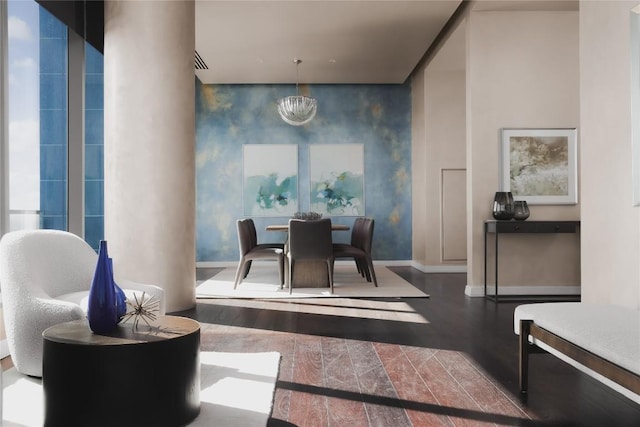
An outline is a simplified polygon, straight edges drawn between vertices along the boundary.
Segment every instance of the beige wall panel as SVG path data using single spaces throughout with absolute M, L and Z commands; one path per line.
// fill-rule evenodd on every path
M 426 249 L 425 243 L 426 239 L 426 214 L 427 202 L 424 187 L 426 180 L 426 168 L 425 164 L 426 158 L 425 113 L 424 68 L 413 74 L 411 82 L 412 98 L 412 259 L 420 264 L 425 264 L 426 257 L 425 253 Z
M 630 34 L 630 11 L 639 1 L 620 1 L 616 2 L 580 2 L 580 101 L 581 111 L 580 164 L 582 191 L 582 289 L 583 301 L 609 303 L 640 309 L 640 207 L 632 207 L 631 139 Z
M 581 283 L 576 279 L 580 278 L 580 253 L 577 249 L 580 245 L 580 236 L 575 234 L 500 234 L 499 241 L 499 257 L 498 261 L 499 275 L 499 286 L 577 286 Z M 495 282 L 495 255 L 495 234 L 489 234 L 488 239 L 488 270 L 488 284 L 492 286 Z
M 444 234 L 442 216 L 443 211 L 442 200 L 442 169 L 465 169 L 465 142 L 466 138 L 465 125 L 465 76 L 463 70 L 439 69 L 436 62 L 427 69 L 425 86 L 426 100 L 426 138 L 427 154 L 425 163 L 426 169 L 426 181 L 423 190 L 426 195 L 427 204 L 426 209 L 426 239 L 425 260 L 428 265 L 451 264 L 464 264 L 465 256 L 456 260 L 443 258 Z M 458 234 L 464 239 L 456 245 L 466 246 L 466 235 Z M 451 239 L 453 235 L 447 235 Z
M 443 261 L 466 261 L 466 189 L 466 171 L 461 169 L 442 169 L 441 174 L 442 213 L 441 218 L 442 242 L 441 252 Z
M 458 267 L 466 265 L 464 261 L 443 261 L 442 257 L 441 186 L 440 172 L 442 168 L 464 168 L 465 144 L 465 97 L 464 50 L 459 47 L 465 43 L 465 24 L 461 23 L 449 37 L 448 41 L 429 62 L 412 75 L 412 154 L 413 192 L 412 196 L 413 216 L 413 261 L 425 267 L 440 267 L 453 264 Z
M 500 130 L 504 127 L 554 128 L 579 127 L 579 76 L 578 12 L 505 12 L 472 12 L 468 20 L 467 57 L 467 181 L 468 215 L 468 286 L 473 287 L 484 286 L 483 222 L 491 217 L 491 207 L 495 191 L 499 190 L 499 158 Z M 575 285 L 580 283 L 579 270 L 566 267 L 580 257 L 578 238 L 559 245 L 560 237 L 539 236 L 538 238 L 514 239 L 510 252 L 511 260 L 500 263 L 501 285 L 514 286 L 541 282 L 550 285 Z M 564 206 L 530 206 L 531 220 L 580 220 L 580 204 Z M 532 263 L 545 269 L 525 271 Z M 521 280 L 524 274 L 526 282 Z
M 419 203 L 424 204 L 422 222 L 423 228 L 420 241 L 416 243 L 422 245 L 420 262 L 425 265 L 439 267 L 448 265 L 465 266 L 466 255 L 459 257 L 443 257 L 444 238 L 446 234 L 449 248 L 466 247 L 466 237 L 464 232 L 453 234 L 443 231 L 442 181 L 441 170 L 446 169 L 465 169 L 465 143 L 466 139 L 465 118 L 465 94 L 464 49 L 466 26 L 463 21 L 450 36 L 448 41 L 428 65 L 424 72 L 423 88 L 424 94 L 424 111 L 422 118 L 424 125 L 424 156 L 421 160 L 422 167 L 420 184 L 415 192 L 419 192 Z

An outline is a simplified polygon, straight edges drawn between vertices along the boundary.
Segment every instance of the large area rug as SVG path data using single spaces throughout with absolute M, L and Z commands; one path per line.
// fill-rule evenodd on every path
M 276 265 L 258 264 L 252 266 L 248 276 L 234 290 L 233 285 L 236 268 L 227 268 L 207 280 L 198 283 L 196 289 L 196 298 L 311 298 L 326 297 L 349 298 L 360 297 L 379 298 L 392 297 L 429 297 L 427 295 L 387 268 L 382 266 L 376 266 L 375 270 L 378 283 L 378 287 L 366 281 L 357 271 L 354 264 L 344 265 L 336 264 L 334 271 L 334 291 L 332 295 L 328 288 L 294 288 L 291 296 L 288 289 L 281 289 L 279 285 L 278 271 Z
M 189 425 L 194 427 L 215 426 L 233 427 L 238 426 L 265 426 L 271 413 L 275 390 L 275 383 L 279 372 L 280 354 L 276 352 L 254 353 L 201 352 L 201 410 L 199 416 Z M 44 417 L 44 404 L 41 380 L 25 376 L 17 372 L 15 367 L 3 372 L 3 427 L 39 427 L 43 425 Z

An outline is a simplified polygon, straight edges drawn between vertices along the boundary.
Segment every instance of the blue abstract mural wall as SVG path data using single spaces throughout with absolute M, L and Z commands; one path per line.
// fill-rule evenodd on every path
M 244 217 L 243 200 L 243 146 L 250 144 L 291 144 L 297 146 L 297 211 L 309 211 L 311 198 L 310 177 L 310 147 L 334 144 L 362 144 L 364 155 L 364 212 L 360 213 L 375 219 L 373 257 L 380 260 L 411 260 L 411 89 L 409 84 L 395 85 L 301 85 L 302 92 L 319 100 L 317 116 L 307 125 L 296 127 L 284 123 L 278 115 L 276 103 L 279 98 L 293 94 L 294 85 L 204 85 L 196 80 L 196 245 L 198 262 L 235 261 L 239 258 L 236 225 L 236 219 Z M 264 231 L 268 224 L 286 224 L 289 216 L 254 216 L 259 241 L 284 241 L 285 233 Z M 331 216 L 333 222 L 352 226 L 355 216 Z M 334 231 L 334 241 L 349 242 L 350 233 Z

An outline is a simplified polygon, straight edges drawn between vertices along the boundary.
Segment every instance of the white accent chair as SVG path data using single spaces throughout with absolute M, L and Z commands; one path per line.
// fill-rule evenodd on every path
M 0 285 L 9 351 L 16 369 L 23 374 L 36 377 L 42 377 L 42 356 L 43 348 L 42 332 L 49 327 L 64 322 L 86 318 L 87 300 L 97 261 L 97 253 L 83 239 L 69 232 L 54 230 L 24 230 L 6 233 L 0 241 Z M 163 289 L 157 286 L 137 283 L 115 278 L 129 299 L 135 293 L 139 295 L 143 292 L 160 300 L 159 315 L 165 314 L 165 301 Z M 114 259 L 114 269 L 117 274 L 117 259 Z

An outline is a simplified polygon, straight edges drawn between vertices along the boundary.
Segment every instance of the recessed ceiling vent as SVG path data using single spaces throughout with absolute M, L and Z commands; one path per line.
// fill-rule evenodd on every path
M 208 67 L 197 51 L 195 51 L 195 69 L 200 70 L 204 70 L 208 69 Z

